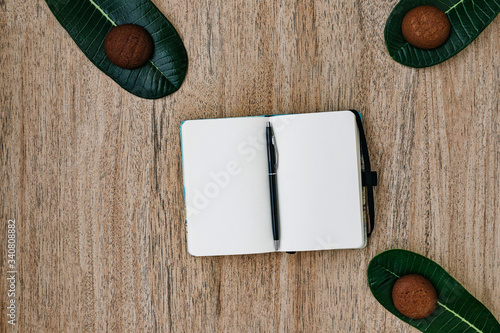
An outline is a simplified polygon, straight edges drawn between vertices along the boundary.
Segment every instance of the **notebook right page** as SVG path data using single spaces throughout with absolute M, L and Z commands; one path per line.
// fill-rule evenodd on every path
M 280 221 L 280 251 L 300 251 L 347 248 L 359 248 L 365 246 L 366 236 L 363 220 L 359 141 L 355 118 L 351 111 L 316 113 L 270 117 L 274 130 L 278 154 L 278 190 Z

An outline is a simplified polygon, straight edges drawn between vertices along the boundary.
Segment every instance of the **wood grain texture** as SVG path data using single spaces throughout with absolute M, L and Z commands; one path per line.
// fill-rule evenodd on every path
M 426 69 L 406 68 L 390 59 L 383 43 L 384 22 L 397 1 L 333 0 L 299 1 L 204 1 L 158 0 L 154 2 L 180 32 L 188 51 L 190 66 L 186 80 L 179 92 L 157 101 L 143 100 L 126 92 L 91 64 L 61 27 L 42 0 L 4 0 L 0 2 L 0 187 L 1 332 L 417 332 L 381 307 L 367 289 L 366 268 L 373 255 L 390 248 L 402 248 L 421 253 L 438 262 L 500 319 L 500 180 L 499 171 L 500 22 L 498 18 L 464 51 L 442 64 Z M 181 121 L 187 119 L 338 110 L 358 108 L 364 117 L 373 167 L 380 174 L 376 195 L 377 228 L 365 249 L 357 250 L 203 258 L 193 258 L 186 253 L 179 129 Z M 7 221 L 16 218 L 18 243 L 17 326 L 11 327 L 6 321 Z

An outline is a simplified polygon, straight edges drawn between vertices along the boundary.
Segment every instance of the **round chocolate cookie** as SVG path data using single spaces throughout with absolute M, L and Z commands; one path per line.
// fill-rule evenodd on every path
M 408 317 L 414 319 L 422 319 L 432 314 L 436 308 L 437 302 L 437 294 L 431 282 L 422 276 L 415 274 L 411 274 L 402 277 L 397 280 L 392 290 L 392 298 L 395 306 L 399 312 Z
M 446 41 L 450 34 L 451 26 L 447 15 L 439 9 L 433 6 L 417 6 L 408 12 L 403 19 L 401 28 L 404 38 L 413 46 L 423 49 L 433 49 L 438 47 Z
M 149 58 L 152 54 L 154 45 L 152 38 L 148 32 L 143 27 L 132 24 L 124 24 L 116 26 L 109 31 L 104 40 L 104 49 L 107 56 L 111 62 L 117 66 L 128 69 L 133 69 L 142 66 Z

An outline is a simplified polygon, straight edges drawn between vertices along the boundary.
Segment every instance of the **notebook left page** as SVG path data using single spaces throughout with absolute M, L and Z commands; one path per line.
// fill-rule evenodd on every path
M 185 194 L 188 253 L 197 256 L 242 254 L 274 252 L 272 233 L 265 132 L 267 121 L 266 117 L 244 117 L 185 121 L 181 127 L 181 135 L 184 189 Z

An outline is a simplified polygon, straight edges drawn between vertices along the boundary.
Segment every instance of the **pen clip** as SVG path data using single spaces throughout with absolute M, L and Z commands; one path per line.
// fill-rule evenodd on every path
M 275 139 L 274 133 L 273 131 L 272 139 L 272 143 L 275 156 L 275 163 L 274 165 L 275 171 L 278 167 L 279 156 L 277 147 Z

